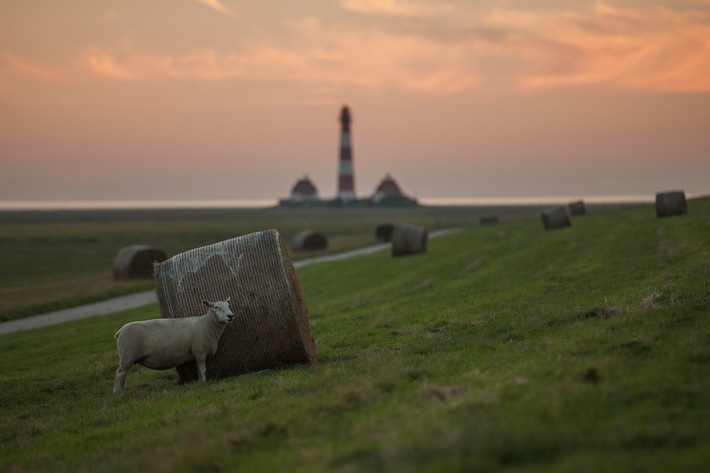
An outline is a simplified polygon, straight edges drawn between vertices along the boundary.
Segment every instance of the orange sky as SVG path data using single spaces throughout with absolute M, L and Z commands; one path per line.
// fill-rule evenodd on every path
M 0 7 L 0 200 L 268 199 L 287 196 L 295 181 L 307 173 L 325 199 L 335 195 L 339 138 L 338 109 L 346 103 L 351 107 L 356 194 L 370 196 L 384 175 L 391 172 L 405 192 L 424 198 L 447 197 L 645 195 L 676 187 L 695 194 L 710 193 L 710 0 L 615 1 L 425 0 L 242 1 L 230 0 L 4 0 Z

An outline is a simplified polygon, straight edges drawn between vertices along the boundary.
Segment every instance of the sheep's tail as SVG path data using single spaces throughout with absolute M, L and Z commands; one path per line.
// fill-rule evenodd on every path
M 117 331 L 114 336 L 115 339 L 117 339 L 123 328 L 123 327 Z

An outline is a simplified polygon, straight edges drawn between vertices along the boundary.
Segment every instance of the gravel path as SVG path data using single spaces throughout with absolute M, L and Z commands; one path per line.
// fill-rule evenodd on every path
M 0 335 L 35 329 L 87 318 L 97 316 L 107 315 L 147 305 L 156 302 L 156 296 L 154 291 L 145 291 L 91 304 L 69 308 L 48 313 L 0 323 Z
M 97 316 L 108 315 L 152 304 L 157 302 L 155 291 L 151 290 L 124 296 L 96 303 L 61 310 L 11 321 L 0 323 L 0 335 L 8 334 L 50 326 L 58 324 Z M 342 260 L 354 257 L 371 254 L 389 249 L 392 246 L 388 243 L 383 243 L 341 253 L 297 261 L 293 263 L 296 269 L 312 265 Z M 429 233 L 429 239 L 445 235 L 459 231 L 459 229 L 447 229 Z

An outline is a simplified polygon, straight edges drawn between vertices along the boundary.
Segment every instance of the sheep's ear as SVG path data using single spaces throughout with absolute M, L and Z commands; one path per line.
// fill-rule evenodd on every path
M 226 300 L 225 302 L 229 302 L 231 300 L 231 296 L 229 296 Z
M 212 308 L 213 306 L 213 304 L 208 301 L 203 299 L 202 302 L 202 303 L 208 307 Z

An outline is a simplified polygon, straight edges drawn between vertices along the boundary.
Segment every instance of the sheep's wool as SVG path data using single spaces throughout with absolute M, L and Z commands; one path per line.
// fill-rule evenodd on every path
M 231 297 L 230 306 L 235 315 L 234 321 L 226 327 L 214 356 L 207 359 L 207 379 L 248 373 L 292 363 L 315 363 L 317 359 L 315 342 L 312 336 L 303 293 L 285 244 L 278 231 L 272 229 L 246 235 L 182 253 L 155 265 L 155 279 L 161 316 L 167 318 L 189 317 L 204 313 L 203 299 L 218 301 Z M 177 371 L 182 381 L 197 379 L 197 365 L 193 362 L 178 367 Z

